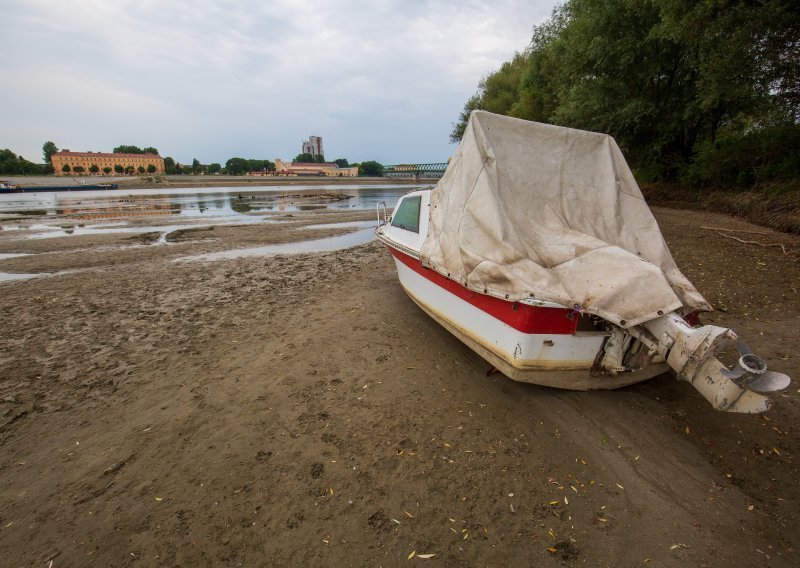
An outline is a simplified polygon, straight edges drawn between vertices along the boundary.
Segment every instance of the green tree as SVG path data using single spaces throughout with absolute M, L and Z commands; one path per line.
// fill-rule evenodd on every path
M 297 163 L 315 163 L 316 161 L 313 155 L 309 153 L 301 153 L 296 156 L 293 161 Z
M 113 148 L 113 153 L 136 154 L 142 154 L 145 152 L 137 146 L 133 145 L 121 145 Z
M 125 169 L 122 165 L 118 164 L 115 164 L 114 167 L 114 171 L 119 174 L 122 174 L 125 170 Z
M 360 176 L 383 177 L 383 165 L 376 161 L 363 161 L 358 166 L 358 172 Z
M 71 166 L 70 168 L 69 164 L 64 164 L 61 169 L 64 173 L 68 173 L 71 172 Z
M 75 166 L 73 169 L 74 172 L 80 174 L 84 172 L 85 171 L 84 167 L 80 166 Z
M 343 158 L 341 158 L 334 160 L 334 162 L 340 168 L 346 168 L 350 167 L 350 165 L 347 159 Z
M 130 175 L 131 174 L 135 171 L 135 168 L 131 165 L 127 165 L 124 170 L 126 174 Z
M 43 146 L 43 157 L 45 163 L 51 163 L 51 156 L 59 151 L 55 143 L 51 141 L 46 141 Z
M 157 149 L 153 147 L 146 147 L 142 149 L 142 153 L 146 154 L 150 154 L 159 155 L 159 153 Z
M 89 168 L 89 171 L 94 174 L 97 174 L 100 170 L 100 169 L 96 164 L 92 164 Z
M 154 164 L 148 164 L 147 168 L 146 169 L 148 173 L 153 174 L 158 170 Z
M 165 173 L 169 175 L 173 175 L 177 173 L 177 170 L 175 160 L 170 156 L 164 158 L 165 169 Z
M 105 175 L 109 175 L 112 171 L 112 168 L 108 166 L 103 167 L 103 171 Z
M 146 170 L 145 169 L 143 166 L 139 166 L 137 169 L 137 172 L 140 174 L 144 174 Z
M 221 165 L 218 163 L 212 163 L 207 166 L 207 172 L 210 174 L 214 175 L 220 173 L 221 169 Z
M 800 128 L 800 12 L 787 0 L 566 0 L 543 25 L 536 27 L 529 47 L 480 81 L 478 90 L 467 102 L 450 136 L 454 141 L 461 138 L 471 110 L 482 109 L 518 117 L 612 134 L 638 172 L 645 177 L 674 180 L 690 171 L 701 179 L 699 154 L 705 167 L 711 167 L 718 139 L 724 135 L 727 160 L 735 150 L 742 156 L 728 162 L 744 169 L 750 160 L 750 178 L 759 179 L 752 171 L 787 171 L 792 148 L 770 145 L 769 157 L 747 155 L 771 136 L 755 136 L 754 131 L 774 132 L 772 139 L 793 139 L 782 129 Z
M 249 171 L 249 164 L 248 160 L 241 158 L 230 158 L 226 163 L 225 168 L 228 174 L 233 175 L 241 175 Z
M 201 172 L 202 170 L 202 166 L 199 161 L 195 158 L 194 157 L 192 164 L 192 172 L 193 174 L 197 174 Z

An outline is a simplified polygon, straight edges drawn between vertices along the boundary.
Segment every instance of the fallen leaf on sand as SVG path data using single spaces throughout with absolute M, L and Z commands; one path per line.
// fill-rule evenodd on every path
M 617 487 L 619 487 L 619 488 L 624 490 L 625 488 L 621 485 L 618 483 L 616 483 Z
M 552 554 L 556 553 L 557 551 L 557 549 L 553 547 L 547 547 L 547 549 L 546 550 Z
M 421 559 L 429 559 L 435 556 L 437 554 L 433 554 L 418 554 L 417 557 Z
M 413 558 L 416 554 L 416 551 L 412 551 L 408 556 L 407 559 L 411 560 L 409 559 Z

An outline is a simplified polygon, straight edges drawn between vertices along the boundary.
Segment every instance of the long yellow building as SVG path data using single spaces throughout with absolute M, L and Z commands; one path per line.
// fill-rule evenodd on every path
M 95 173 L 91 171 L 92 166 L 98 166 L 97 174 L 118 174 L 116 166 L 120 166 L 124 170 L 131 168 L 127 173 L 144 173 L 163 174 L 165 170 L 163 158 L 155 154 L 134 154 L 91 152 L 72 152 L 68 150 L 63 150 L 52 155 L 51 160 L 55 175 L 61 176 L 66 175 L 91 175 Z M 152 172 L 148 172 L 148 166 L 152 166 L 156 169 Z M 105 172 L 104 168 L 110 168 L 110 172 Z M 76 173 L 75 167 L 79 168 Z

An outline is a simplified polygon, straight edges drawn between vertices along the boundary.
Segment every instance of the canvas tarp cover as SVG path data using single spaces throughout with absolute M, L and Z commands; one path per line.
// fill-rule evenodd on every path
M 429 232 L 420 252 L 423 265 L 430 267 L 475 291 L 515 301 L 531 298 L 550 301 L 598 315 L 625 328 L 683 308 L 709 310 L 710 306 L 676 266 L 656 222 L 615 141 L 610 136 L 521 120 L 474 110 L 457 151 L 431 196 Z

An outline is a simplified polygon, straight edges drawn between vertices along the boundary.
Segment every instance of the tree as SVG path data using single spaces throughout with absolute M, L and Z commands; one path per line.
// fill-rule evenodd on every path
M 755 181 L 794 168 L 793 146 L 769 144 L 769 140 L 794 140 L 791 129 L 800 129 L 800 12 L 785 0 L 640 0 L 566 0 L 543 25 L 536 27 L 529 47 L 480 81 L 477 92 L 467 101 L 450 138 L 460 140 L 472 109 L 482 109 L 522 118 L 612 134 L 641 178 L 676 180 L 689 174 L 702 179 L 701 166 L 711 168 L 717 156 L 741 170 L 727 170 L 722 178 L 739 179 L 739 173 Z M 716 147 L 720 137 L 724 137 L 724 152 Z M 764 151 L 753 156 L 756 146 Z
M 64 164 L 61 169 L 64 173 L 68 173 L 71 172 L 71 166 L 70 168 L 69 164 Z
M 346 168 L 350 167 L 350 165 L 347 159 L 343 158 L 341 158 L 334 160 L 334 162 L 340 168 Z
M 249 161 L 245 159 L 241 158 L 232 158 L 226 161 L 225 168 L 228 174 L 233 175 L 241 175 L 249 171 Z
M 202 170 L 202 166 L 199 161 L 195 158 L 194 157 L 192 164 L 192 172 L 193 174 L 197 174 L 201 172 Z
M 221 165 L 218 163 L 212 163 L 207 165 L 207 172 L 212 175 L 220 173 L 221 169 Z
M 131 174 L 135 171 L 134 167 L 131 165 L 127 165 L 124 170 L 126 174 L 130 175 Z
M 115 164 L 114 167 L 114 171 L 119 174 L 122 174 L 125 170 L 125 169 L 122 165 L 118 164 Z
M 170 156 L 164 158 L 165 169 L 165 173 L 169 175 L 173 175 L 177 173 L 177 170 L 175 160 Z
M 94 174 L 97 174 L 100 170 L 100 169 L 96 164 L 92 164 L 89 168 L 89 171 Z
M 145 168 L 143 166 L 139 166 L 137 169 L 138 173 L 140 174 L 144 174 L 145 172 Z
M 80 166 L 75 166 L 73 169 L 74 172 L 79 174 L 84 172 L 85 171 L 84 167 Z
M 155 165 L 153 164 L 148 164 L 147 168 L 147 172 L 151 174 L 155 173 L 157 169 Z
M 146 154 L 150 154 L 159 155 L 159 153 L 157 149 L 153 147 L 147 147 L 142 149 L 142 153 Z
M 297 163 L 312 163 L 316 162 L 315 158 L 309 153 L 301 153 L 296 156 L 293 161 Z
M 383 177 L 383 165 L 376 161 L 366 161 L 360 163 L 358 167 L 359 169 L 358 173 L 361 176 Z
M 45 163 L 51 163 L 51 159 L 52 155 L 58 152 L 59 150 L 56 146 L 52 141 L 46 141 L 43 146 L 43 157 Z
M 137 146 L 133 145 L 121 145 L 113 148 L 113 153 L 136 154 L 142 154 L 143 150 Z
M 112 171 L 112 168 L 108 166 L 103 167 L 103 171 L 105 175 L 109 175 Z

